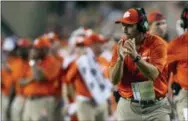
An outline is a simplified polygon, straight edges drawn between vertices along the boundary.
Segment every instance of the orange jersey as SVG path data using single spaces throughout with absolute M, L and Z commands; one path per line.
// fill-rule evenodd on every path
M 42 62 L 37 65 L 41 68 L 42 68 L 44 73 L 45 77 L 47 80 L 40 82 L 35 81 L 35 80 L 30 83 L 24 87 L 24 95 L 27 96 L 42 96 L 55 95 L 57 94 L 56 90 L 57 92 L 57 83 L 58 75 L 60 70 L 60 66 L 59 59 L 58 61 L 55 57 L 51 56 L 47 56 L 43 61 L 42 59 Z M 32 78 L 32 72 L 30 68 L 30 71 L 29 71 L 27 76 L 28 78 Z
M 14 65 L 13 63 L 11 69 L 12 67 L 12 75 L 14 79 L 14 81 L 16 88 L 16 93 L 19 94 L 23 94 L 23 87 L 20 87 L 19 85 L 19 81 L 26 76 L 26 74 L 29 70 L 30 66 L 29 68 L 29 64 L 28 60 L 24 60 L 21 58 L 17 57 L 15 60 Z
M 67 73 L 66 78 L 66 82 L 69 83 L 73 83 L 74 86 L 77 94 L 80 95 L 82 95 L 88 97 L 92 97 L 90 93 L 79 72 L 78 67 L 76 63 L 76 61 L 74 61 L 71 65 Z M 104 68 L 108 66 L 108 64 L 106 60 L 106 59 L 103 58 L 103 57 L 99 57 L 98 56 L 97 61 L 101 66 L 102 64 L 102 66 L 101 70 L 104 66 Z
M 2 77 L 1 78 L 2 92 L 3 94 L 8 96 L 10 93 L 10 89 L 11 87 L 14 83 L 13 70 L 12 68 L 13 66 L 16 62 L 17 57 L 11 56 L 10 55 L 7 59 L 7 64 L 6 62 L 7 66 L 6 64 L 7 67 L 2 68 L 1 75 Z
M 143 59 L 149 63 L 150 63 L 156 67 L 160 72 L 160 76 L 154 81 L 154 86 L 155 92 L 157 97 L 163 96 L 166 94 L 167 90 L 167 83 L 168 83 L 165 77 L 164 76 L 163 70 L 165 66 L 167 58 L 167 43 L 161 38 L 157 36 L 153 35 L 147 33 L 143 42 L 139 50 L 138 49 L 138 54 L 142 56 L 142 60 Z M 141 82 L 147 80 L 148 80 L 138 69 L 136 65 L 133 61 L 129 56 L 126 56 L 124 60 L 124 69 L 123 76 L 119 84 L 118 83 L 118 88 L 120 95 L 126 98 L 130 98 L 133 97 L 133 91 L 132 93 L 131 83 L 137 82 Z M 114 49 L 113 54 L 112 61 L 111 59 L 110 67 L 112 67 L 116 64 L 118 56 L 118 47 L 117 45 Z
M 186 32 L 186 33 L 179 37 L 178 37 L 174 40 L 169 43 L 168 48 L 168 57 L 169 71 L 172 72 L 173 72 L 173 77 L 174 81 L 180 84 L 182 88 L 188 89 L 188 32 Z
M 4 68 L 3 67 L 1 74 L 2 78 L 1 78 L 2 92 L 4 95 L 9 96 L 10 92 L 10 89 L 13 83 L 13 80 L 12 73 L 8 71 Z

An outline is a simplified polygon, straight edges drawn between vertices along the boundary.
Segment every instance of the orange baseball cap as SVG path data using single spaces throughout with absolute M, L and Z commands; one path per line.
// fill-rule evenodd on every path
M 103 44 L 103 43 L 107 42 L 107 41 L 103 35 L 94 33 L 89 36 L 85 38 L 84 43 L 86 46 L 90 46 L 95 43 L 99 43 Z
M 95 43 L 103 43 L 107 42 L 107 41 L 104 36 L 99 34 L 93 33 L 92 34 L 86 37 L 78 37 L 76 41 L 76 46 L 90 46 Z
M 148 22 L 151 23 L 155 21 L 158 21 L 166 18 L 165 17 L 160 11 L 154 11 L 150 13 L 149 13 L 147 17 L 148 18 Z
M 136 9 L 132 8 L 130 9 L 124 13 L 123 18 L 121 18 L 115 21 L 115 23 L 120 23 L 131 24 L 135 24 L 139 23 L 140 19 L 139 14 Z
M 33 45 L 35 48 L 50 48 L 51 44 L 51 43 L 48 39 L 42 38 L 37 38 L 39 39 L 35 39 Z
M 28 47 L 32 46 L 32 45 L 31 41 L 30 41 L 26 39 L 19 39 L 17 42 L 17 46 L 22 47 Z

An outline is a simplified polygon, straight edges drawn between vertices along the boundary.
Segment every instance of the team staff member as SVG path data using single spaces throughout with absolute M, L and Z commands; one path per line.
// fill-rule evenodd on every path
M 76 97 L 75 95 L 77 107 L 77 113 L 79 121 L 84 121 L 88 120 L 95 121 L 95 120 L 100 121 L 106 121 L 107 119 L 108 112 L 107 101 L 104 103 L 97 105 L 93 100 L 91 93 L 87 87 L 79 71 L 76 61 L 72 63 L 70 68 L 67 73 L 66 78 L 67 76 L 66 80 L 68 84 L 73 84 L 73 85 L 75 88 Z M 101 70 L 105 68 L 108 64 L 105 58 L 99 56 L 101 53 L 101 43 L 104 43 L 105 41 L 104 39 L 100 38 L 98 34 L 92 34 L 85 38 L 81 41 L 78 41 L 78 43 L 76 43 L 78 48 L 80 48 L 79 54 L 82 55 L 85 53 L 84 48 L 88 46 L 91 47 L 92 50 L 95 56 L 96 61 L 98 62 L 101 68 Z
M 125 12 L 124 17 L 116 21 L 116 23 L 122 23 L 122 28 L 127 38 L 126 40 L 120 40 L 118 47 L 114 49 L 114 51 L 110 66 L 110 74 L 112 81 L 114 85 L 118 84 L 118 90 L 121 96 L 121 97 L 118 103 L 117 110 L 117 116 L 118 120 L 126 120 L 130 121 L 141 120 L 166 120 L 166 121 L 170 120 L 169 114 L 171 111 L 168 100 L 165 97 L 167 91 L 168 85 L 167 81 L 163 76 L 163 70 L 166 63 L 167 55 L 167 45 L 164 40 L 157 36 L 146 33 L 148 25 L 146 15 L 145 17 L 145 12 L 143 8 L 132 8 Z
M 162 12 L 157 10 L 155 11 L 153 11 L 148 14 L 147 19 L 148 17 L 149 27 L 149 33 L 151 34 L 160 36 L 162 38 L 167 42 L 169 42 L 170 41 L 168 37 L 167 28 L 168 27 L 167 24 L 166 18 Z M 175 118 L 175 112 L 176 112 L 174 107 L 175 107 L 173 103 L 173 101 L 171 97 L 173 97 L 170 95 L 176 94 L 178 93 L 180 89 L 179 87 L 180 87 L 177 83 L 173 83 L 173 87 L 169 82 L 168 93 L 168 98 L 172 106 L 171 105 L 172 109 L 171 119 L 174 118 Z
M 69 46 L 73 46 L 71 47 L 75 49 L 72 51 L 72 55 L 69 51 L 69 55 L 65 54 L 64 57 L 65 58 L 63 62 L 64 76 L 61 76 L 64 78 L 62 79 L 64 83 L 63 84 L 63 90 L 64 94 L 63 92 L 65 106 L 64 107 L 64 114 L 67 115 L 67 114 L 70 115 L 70 120 L 72 121 L 76 121 L 78 120 L 77 115 L 77 113 L 72 114 L 68 114 L 68 110 L 71 105 L 75 103 L 76 99 L 75 101 L 75 92 L 73 88 L 73 84 L 72 84 L 68 82 L 67 84 L 66 77 L 67 73 L 68 73 L 71 66 L 78 57 L 82 55 L 84 50 L 83 49 L 83 48 L 77 46 L 77 40 L 78 42 L 81 38 L 83 40 L 87 35 L 88 34 L 92 32 L 91 29 L 87 29 L 87 30 L 82 28 L 80 29 L 79 29 L 74 32 L 73 33 L 70 38 L 70 41 Z
M 56 87 L 56 80 L 57 80 L 60 69 L 60 65 L 59 60 L 54 57 L 48 53 L 49 49 L 51 45 L 50 43 L 51 42 L 46 39 L 36 39 L 34 42 L 33 47 L 30 53 L 30 59 L 29 63 L 31 67 L 27 74 L 23 80 L 20 84 L 20 85 L 25 87 L 24 88 L 23 92 L 27 99 L 26 99 L 23 116 L 23 120 L 37 121 L 38 120 L 47 120 L 52 121 L 50 120 L 55 120 L 55 115 L 57 103 L 56 96 L 57 92 Z
M 149 28 L 149 33 L 152 34 L 159 36 L 165 40 L 168 41 L 167 26 L 166 17 L 161 13 L 163 12 L 157 11 L 153 11 L 149 13 L 147 17 L 148 18 Z
M 13 84 L 13 79 L 11 71 L 6 69 L 7 68 L 2 68 L 1 75 L 2 76 L 1 81 L 1 85 L 2 89 L 1 87 L 2 95 L 1 99 L 2 103 L 2 113 L 1 111 L 2 118 L 4 121 L 8 121 L 6 120 L 10 119 L 10 110 L 8 113 L 10 95 L 10 91 Z
M 17 120 L 22 121 L 22 117 L 24 104 L 25 99 L 23 95 L 23 91 L 22 87 L 20 87 L 19 83 L 25 75 L 30 67 L 29 66 L 29 51 L 32 45 L 32 44 L 29 40 L 21 38 L 17 42 L 17 56 L 19 56 L 15 59 L 15 63 L 12 66 L 12 75 L 14 79 L 14 88 L 12 89 L 11 96 L 12 98 L 12 95 L 16 94 L 14 99 L 12 103 L 11 112 L 11 120 Z M 11 99 L 10 100 L 11 102 Z
M 188 80 L 187 82 L 188 76 L 188 38 L 188 7 L 185 7 L 181 15 L 182 25 L 183 30 L 184 28 L 184 34 L 178 37 L 174 40 L 169 43 L 168 48 L 168 58 L 169 70 L 170 74 L 172 71 L 172 81 L 174 81 L 180 85 L 182 89 L 180 91 L 177 97 L 176 98 L 177 101 L 176 106 L 178 117 L 179 120 L 186 120 L 185 118 L 186 112 L 184 115 L 185 110 L 184 108 L 188 107 L 188 102 L 187 104 L 188 96 Z
M 13 86 L 14 79 L 12 75 L 12 65 L 17 62 L 16 61 L 17 57 L 16 52 L 17 51 L 16 42 L 12 41 L 14 40 L 5 39 L 5 40 L 2 47 L 3 52 L 7 54 L 6 56 L 6 60 L 5 63 L 2 64 L 1 73 L 1 87 L 2 95 L 1 99 L 2 103 L 2 110 L 1 112 L 2 120 L 6 121 L 10 120 L 10 109 L 12 100 L 10 101 L 9 101 L 11 96 L 10 96 L 12 91 L 11 90 L 11 89 Z
M 64 98 L 65 105 L 64 110 L 64 114 L 70 116 L 70 120 L 73 121 L 78 121 L 78 119 L 77 112 L 73 112 L 73 114 L 69 114 L 69 112 L 70 106 L 75 104 L 76 100 L 75 90 L 76 84 L 75 84 L 72 82 L 76 79 L 71 77 L 75 76 L 77 75 L 72 75 L 72 74 L 68 77 L 67 78 L 67 74 L 70 74 L 73 69 L 73 65 L 77 65 L 75 63 L 76 59 L 78 59 L 82 54 L 83 56 L 84 51 L 84 47 L 83 46 L 81 47 L 77 45 L 79 40 L 83 40 L 84 38 L 85 37 L 81 37 L 79 36 L 73 39 L 75 39 L 75 43 L 74 41 L 73 45 L 75 48 L 75 53 L 77 57 L 75 57 L 75 59 L 70 62 L 70 63 L 65 70 L 65 76 L 63 80 L 64 80 L 64 96 L 63 94 Z

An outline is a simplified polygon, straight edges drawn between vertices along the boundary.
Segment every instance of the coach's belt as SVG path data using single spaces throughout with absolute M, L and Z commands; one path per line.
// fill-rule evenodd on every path
M 127 99 L 134 103 L 137 103 L 141 105 L 153 105 L 159 102 L 165 98 L 163 97 L 153 100 L 134 100 L 133 98 L 131 99 Z
M 137 103 L 137 104 L 146 106 L 147 105 L 153 105 L 157 103 L 158 103 L 166 97 L 161 97 L 154 100 L 136 100 L 133 98 L 127 98 L 120 96 L 123 98 L 133 103 Z

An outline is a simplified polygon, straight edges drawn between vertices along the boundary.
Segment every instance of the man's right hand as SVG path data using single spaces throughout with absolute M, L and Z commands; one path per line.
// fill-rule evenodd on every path
M 119 58 L 123 60 L 125 57 L 126 55 L 127 57 L 126 51 L 127 51 L 126 47 L 125 49 L 123 45 L 124 41 L 122 38 L 118 43 L 119 47 L 118 45 L 118 54 Z

